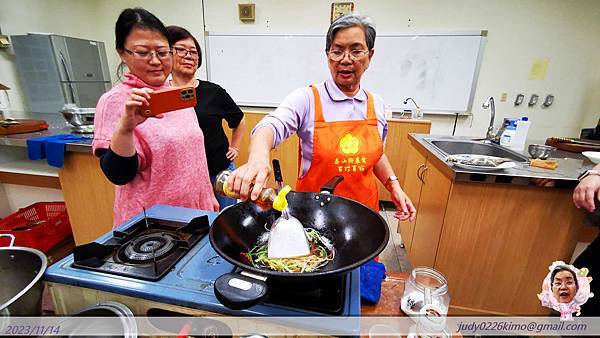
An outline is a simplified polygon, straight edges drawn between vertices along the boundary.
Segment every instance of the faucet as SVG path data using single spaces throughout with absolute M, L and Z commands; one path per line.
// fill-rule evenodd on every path
M 413 118 L 420 119 L 422 116 L 420 112 L 421 109 L 416 102 L 412 97 L 409 97 L 404 100 L 403 104 L 407 104 L 409 100 L 413 103 L 417 110 L 416 114 L 411 114 L 412 119 Z
M 485 109 L 490 108 L 491 114 L 490 122 L 487 130 L 486 137 L 484 142 L 489 143 L 493 142 L 496 138 L 496 134 L 494 130 L 495 110 L 495 105 L 493 96 L 489 96 L 483 104 L 482 107 Z

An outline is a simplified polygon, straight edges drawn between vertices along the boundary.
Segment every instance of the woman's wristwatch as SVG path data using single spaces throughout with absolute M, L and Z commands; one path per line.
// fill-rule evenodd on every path
M 600 171 L 594 170 L 586 170 L 586 171 L 579 175 L 578 180 L 581 181 L 585 178 L 591 175 L 600 175 Z
M 393 181 L 398 181 L 398 180 L 397 176 L 393 175 L 392 175 L 390 176 L 389 176 L 385 182 L 384 186 L 387 188 L 388 188 Z

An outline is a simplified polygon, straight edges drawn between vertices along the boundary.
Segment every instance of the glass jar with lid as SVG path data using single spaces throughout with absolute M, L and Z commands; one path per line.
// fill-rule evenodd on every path
M 404 313 L 410 316 L 445 317 L 447 314 L 450 301 L 450 296 L 448 292 L 448 286 L 446 278 L 438 271 L 428 267 L 416 267 L 411 272 L 410 276 L 405 285 L 405 289 L 401 301 L 401 308 Z

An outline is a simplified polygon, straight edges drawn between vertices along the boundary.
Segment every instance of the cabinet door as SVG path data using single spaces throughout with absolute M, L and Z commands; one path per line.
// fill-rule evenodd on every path
M 412 145 L 408 136 L 410 133 L 425 134 L 430 134 L 431 122 L 427 121 L 406 121 L 388 120 L 388 130 L 386 144 L 384 151 L 401 185 L 404 190 L 404 178 L 406 174 L 409 149 Z M 391 201 L 391 195 L 379 180 L 377 180 L 380 201 Z
M 411 144 L 408 151 L 407 158 L 407 167 L 406 169 L 402 187 L 417 209 L 417 219 L 418 217 L 419 203 L 422 186 L 420 175 L 426 164 L 426 157 L 421 153 Z M 414 222 L 404 221 L 399 221 L 398 226 L 398 232 L 400 232 L 402 241 L 404 244 L 407 251 L 410 253 L 411 249 L 414 227 L 417 221 L 416 219 Z
M 417 220 L 415 224 L 409 256 L 413 266 L 434 266 L 437 251 L 452 181 L 447 177 L 428 160 L 421 174 L 423 181 L 420 197 L 419 205 L 417 209 Z

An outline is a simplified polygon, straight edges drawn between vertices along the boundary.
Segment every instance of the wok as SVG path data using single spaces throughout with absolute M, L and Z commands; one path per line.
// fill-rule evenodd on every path
M 314 272 L 297 273 L 283 272 L 254 267 L 248 264 L 241 254 L 249 251 L 268 236 L 268 227 L 282 214 L 274 210 L 263 210 L 252 202 L 239 203 L 222 211 L 216 218 L 211 227 L 209 235 L 210 241 L 216 252 L 226 260 L 243 270 L 242 275 L 233 273 L 223 275 L 216 280 L 214 287 L 215 295 L 222 304 L 233 309 L 248 308 L 261 302 L 268 296 L 268 284 L 272 281 L 301 285 L 309 285 L 324 278 L 330 278 L 347 272 L 356 268 L 377 256 L 385 247 L 389 238 L 389 230 L 387 224 L 379 214 L 363 204 L 350 199 L 331 194 L 337 184 L 343 180 L 343 176 L 336 176 L 323 187 L 320 193 L 290 192 L 287 196 L 290 214 L 295 217 L 307 228 L 314 228 L 333 243 L 336 257 L 325 266 Z

